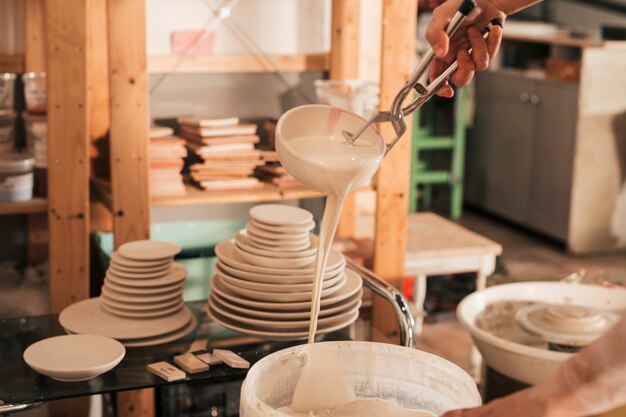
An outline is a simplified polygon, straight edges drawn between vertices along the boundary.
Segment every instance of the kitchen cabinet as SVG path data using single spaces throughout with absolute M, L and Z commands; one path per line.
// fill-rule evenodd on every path
M 471 204 L 560 240 L 567 241 L 576 126 L 578 89 L 576 85 L 547 80 L 527 78 L 517 73 L 502 71 L 479 73 L 476 78 L 476 91 L 477 109 L 475 127 L 468 143 L 466 186 L 466 198 Z

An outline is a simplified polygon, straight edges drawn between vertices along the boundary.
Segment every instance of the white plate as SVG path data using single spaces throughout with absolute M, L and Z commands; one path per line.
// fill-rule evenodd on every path
M 235 303 L 244 304 L 248 307 L 274 311 L 303 311 L 310 310 L 311 304 L 310 300 L 298 302 L 268 302 L 247 300 L 229 290 L 219 279 L 211 279 L 211 290 L 226 299 Z M 348 299 L 361 290 L 362 286 L 362 278 L 352 270 L 346 270 L 346 280 L 343 286 L 334 294 L 330 297 L 326 298 L 322 298 L 320 304 L 321 308 L 343 302 Z
M 312 277 L 308 283 L 303 283 L 299 284 L 295 283 L 286 283 L 282 284 L 278 283 L 273 283 L 267 284 L 265 283 L 251 282 L 247 280 L 240 279 L 229 274 L 218 265 L 216 265 L 216 270 L 221 279 L 226 281 L 232 285 L 242 288 L 261 291 L 282 293 L 297 292 L 312 292 L 313 288 Z M 334 286 L 342 280 L 344 274 L 338 274 L 337 276 L 330 279 L 323 280 L 322 287 L 324 289 Z
M 183 308 L 184 303 L 181 299 L 178 304 L 168 308 L 151 311 L 129 311 L 117 308 L 110 305 L 103 301 L 102 308 L 108 312 L 116 316 L 133 319 L 154 319 L 166 317 L 170 315 L 174 314 Z
M 122 303 L 142 304 L 146 303 L 146 304 L 166 301 L 174 299 L 182 296 L 183 291 L 182 287 L 177 288 L 172 291 L 164 293 L 159 293 L 155 295 L 145 294 L 139 294 L 131 295 L 118 291 L 111 287 L 110 282 L 106 282 L 101 289 L 102 295 L 112 300 Z
M 210 296 L 218 300 L 223 305 L 227 306 L 230 310 L 253 317 L 269 319 L 288 320 L 306 319 L 310 317 L 310 308 L 303 311 L 276 311 L 257 309 L 250 309 L 242 305 L 240 305 L 220 296 L 217 292 L 213 292 Z M 344 311 L 351 310 L 361 304 L 362 292 L 361 290 L 351 297 L 337 304 L 325 306 L 320 309 L 319 317 L 324 317 Z
M 167 300 L 149 303 L 137 303 L 121 302 L 111 298 L 105 294 L 102 294 L 101 297 L 104 304 L 115 309 L 119 309 L 129 311 L 151 311 L 168 309 L 172 307 L 182 305 L 183 301 L 182 296 L 171 298 Z
M 208 314 L 215 322 L 228 329 L 241 333 L 261 338 L 266 340 L 279 341 L 285 341 L 305 339 L 308 337 L 308 331 L 295 332 L 283 331 L 266 331 L 250 326 L 242 326 L 237 324 L 213 311 L 209 307 Z M 359 312 L 357 309 L 352 316 L 348 318 L 345 322 L 336 324 L 337 325 L 326 327 L 322 326 L 317 329 L 316 335 L 324 334 L 339 330 L 348 326 L 358 319 Z
M 124 285 L 117 284 L 105 277 L 104 281 L 104 285 L 110 288 L 119 293 L 126 294 L 130 296 L 148 296 L 165 295 L 177 290 L 182 290 L 185 281 L 166 286 L 154 287 L 131 287 Z
M 247 252 L 261 256 L 281 258 L 296 258 L 308 256 L 312 256 L 316 254 L 319 239 L 315 235 L 311 234 L 309 236 L 309 247 L 303 251 L 289 252 L 271 250 L 271 248 L 261 249 L 250 245 L 247 236 L 247 230 L 243 229 L 236 234 L 234 239 L 235 241 L 235 245 L 241 249 Z
M 41 340 L 29 346 L 23 353 L 24 361 L 33 369 L 39 373 L 60 381 L 71 382 L 88 380 L 96 377 L 115 367 L 125 357 L 125 348 L 120 342 L 108 337 L 92 335 L 63 335 Z
M 252 265 L 271 268 L 284 269 L 297 269 L 312 266 L 315 259 L 315 255 L 299 258 L 284 258 L 261 256 L 250 253 L 236 246 L 235 249 L 238 254 Z
M 218 260 L 217 267 L 226 272 L 233 277 L 248 281 L 271 284 L 295 284 L 310 283 L 314 281 L 314 274 L 290 275 L 279 275 L 271 274 L 269 275 L 244 271 L 232 267 Z M 324 280 L 335 278 L 344 271 L 344 267 L 333 270 L 327 270 L 324 276 Z
M 280 269 L 263 267 L 251 265 L 236 252 L 236 246 L 233 240 L 227 240 L 219 243 L 215 248 L 216 255 L 222 262 L 234 268 L 250 272 L 271 275 L 294 275 L 313 274 L 313 267 L 296 269 Z M 326 272 L 335 270 L 345 266 L 345 259 L 341 253 L 331 248 L 326 268 Z
M 185 336 L 194 330 L 197 324 L 196 318 L 192 316 L 189 322 L 186 326 L 179 330 L 160 336 L 152 338 L 139 339 L 127 340 L 119 340 L 125 346 L 130 348 L 143 347 L 158 345 L 175 341 Z
M 173 257 L 154 261 L 146 261 L 132 260 L 121 257 L 118 252 L 114 252 L 111 258 L 111 263 L 124 267 L 129 268 L 144 268 L 153 269 L 164 268 L 171 264 L 173 260 Z
M 308 238 L 304 238 L 298 241 L 289 241 L 271 240 L 259 238 L 248 233 L 248 240 L 249 244 L 260 249 L 279 251 L 296 252 L 308 249 L 310 244 Z
M 164 277 L 152 279 L 141 279 L 123 278 L 109 272 L 107 272 L 106 277 L 108 280 L 116 284 L 131 287 L 164 287 L 176 284 L 184 281 L 187 275 L 187 270 L 183 265 L 173 262 L 171 271 Z
M 272 233 L 301 233 L 305 231 L 312 231 L 315 227 L 315 221 L 313 220 L 306 224 L 297 226 L 277 226 L 259 222 L 253 219 L 249 219 L 251 220 L 246 224 L 246 228 L 252 228 Z
M 61 326 L 72 333 L 81 334 L 89 334 L 106 336 L 118 339 L 128 339 L 147 338 L 159 336 L 176 331 L 187 325 L 192 315 L 188 308 L 184 308 L 172 315 L 154 319 L 132 319 L 119 317 L 109 313 L 102 308 L 102 300 L 98 297 L 77 302 L 64 309 L 59 316 L 59 322 Z
M 310 324 L 310 319 L 290 320 L 280 320 L 264 319 L 246 316 L 230 310 L 227 305 L 222 305 L 217 298 L 209 298 L 209 308 L 226 318 L 230 319 L 233 323 L 237 323 L 243 327 L 249 326 L 274 331 L 307 331 Z M 350 317 L 359 309 L 360 304 L 357 304 L 354 308 L 340 313 L 328 316 L 322 318 L 318 318 L 318 326 L 327 327 L 344 322 Z
M 228 282 L 218 275 L 215 275 L 211 280 L 219 279 L 224 286 L 232 292 L 241 296 L 249 300 L 259 301 L 276 302 L 282 303 L 285 302 L 294 302 L 310 300 L 312 297 L 312 291 L 286 293 L 268 292 L 241 288 Z M 346 279 L 342 274 L 340 281 L 336 285 L 322 290 L 322 298 L 326 298 L 340 290 L 344 286 Z
M 292 206 L 275 204 L 263 204 L 252 207 L 249 211 L 249 216 L 255 220 L 264 223 L 279 226 L 295 226 L 309 224 L 313 219 L 313 215 L 309 212 L 301 208 Z
M 148 267 L 144 266 L 137 266 L 131 267 L 121 264 L 117 262 L 112 259 L 109 265 L 109 268 L 114 268 L 116 271 L 128 273 L 153 273 L 164 272 L 168 270 L 171 266 L 171 260 L 168 259 L 166 262 L 161 265 Z
M 108 268 L 107 273 L 114 275 L 118 277 L 132 279 L 151 279 L 160 278 L 166 275 L 170 272 L 170 268 L 166 268 L 158 271 L 150 272 L 144 272 L 140 269 L 137 269 L 133 272 L 129 272 L 119 269 L 113 265 Z
M 165 259 L 169 259 L 173 257 L 181 251 L 180 246 L 174 243 L 161 241 L 145 240 L 140 240 L 126 243 L 120 246 L 117 251 L 120 256 L 128 260 L 151 261 L 155 261 Z
M 249 230 L 249 234 L 260 239 L 266 239 L 272 241 L 282 241 L 286 242 L 306 240 L 309 235 L 308 231 L 297 232 L 283 233 L 277 233 L 264 231 L 260 229 L 257 229 L 253 227 Z

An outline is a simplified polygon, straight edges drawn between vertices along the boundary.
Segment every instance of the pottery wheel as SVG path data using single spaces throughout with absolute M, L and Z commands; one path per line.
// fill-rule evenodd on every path
M 177 331 L 188 325 L 192 318 L 192 314 L 186 306 L 172 315 L 151 319 L 135 319 L 119 317 L 109 313 L 103 308 L 101 298 L 97 297 L 81 301 L 71 305 L 62 311 L 59 317 L 59 322 L 63 328 L 72 333 L 81 334 L 90 334 L 106 336 L 116 339 L 127 339 L 152 338 Z
M 538 335 L 548 342 L 562 345 L 575 346 L 586 346 L 607 332 L 618 320 L 619 316 L 614 313 L 591 307 L 567 305 L 535 304 L 518 310 L 515 318 L 521 327 L 530 332 Z

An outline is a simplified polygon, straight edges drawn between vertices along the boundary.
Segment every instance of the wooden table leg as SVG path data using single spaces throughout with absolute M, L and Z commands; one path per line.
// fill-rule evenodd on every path
M 121 392 L 116 393 L 117 417 L 153 417 L 155 414 L 155 396 L 154 389 L 150 388 L 145 389 Z

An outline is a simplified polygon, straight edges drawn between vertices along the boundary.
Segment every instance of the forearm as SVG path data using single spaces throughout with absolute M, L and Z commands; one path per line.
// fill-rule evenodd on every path
M 534 4 L 538 3 L 542 0 L 490 0 L 498 9 L 503 11 L 506 15 L 510 15 L 515 13 Z
M 539 391 L 543 391 L 552 403 L 549 408 L 553 411 L 547 415 L 556 416 L 581 417 L 599 413 L 616 408 L 626 403 L 626 318 L 623 317 L 606 335 L 574 356 L 560 367 L 554 375 L 535 387 Z

